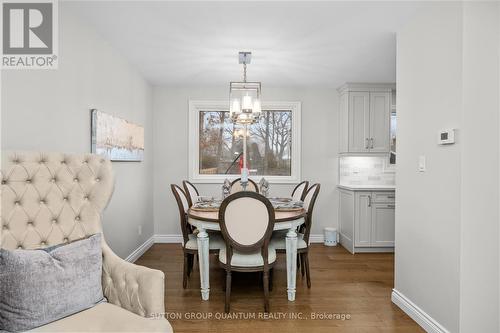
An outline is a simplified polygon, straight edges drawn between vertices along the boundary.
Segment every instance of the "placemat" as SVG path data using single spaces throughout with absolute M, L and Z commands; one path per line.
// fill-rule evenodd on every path
M 303 209 L 303 201 L 295 201 L 290 198 L 280 198 L 274 197 L 269 199 L 273 206 L 275 210 L 282 211 L 298 211 Z M 197 202 L 193 204 L 192 209 L 198 211 L 209 212 L 218 211 L 220 206 L 222 202 L 221 200 L 214 200 L 210 201 Z

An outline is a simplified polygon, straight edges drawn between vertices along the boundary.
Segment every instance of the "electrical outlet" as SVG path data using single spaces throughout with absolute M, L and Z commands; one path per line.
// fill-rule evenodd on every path
M 138 234 L 139 236 L 142 235 L 142 225 L 138 225 Z

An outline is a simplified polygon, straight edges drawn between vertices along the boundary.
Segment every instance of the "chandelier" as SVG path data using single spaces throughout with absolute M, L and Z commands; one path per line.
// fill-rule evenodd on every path
M 230 115 L 233 122 L 240 124 L 247 125 L 255 123 L 259 118 L 261 114 L 261 82 L 247 82 L 247 66 L 251 61 L 251 52 L 239 52 L 239 63 L 243 65 L 243 82 L 230 82 Z
M 242 154 L 243 160 L 243 164 L 241 168 L 241 185 L 245 191 L 248 184 L 248 179 L 249 173 L 247 161 L 247 144 L 248 126 L 256 122 L 259 118 L 261 114 L 261 82 L 247 82 L 247 65 L 250 64 L 251 58 L 251 52 L 239 52 L 239 63 L 243 65 L 243 82 L 230 82 L 230 116 L 233 122 L 239 124 L 243 125 L 243 150 Z

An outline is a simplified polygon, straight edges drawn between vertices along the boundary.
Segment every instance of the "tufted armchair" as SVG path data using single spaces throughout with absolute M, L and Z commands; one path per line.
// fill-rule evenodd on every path
M 2 154 L 1 197 L 0 247 L 7 249 L 32 249 L 46 247 L 68 242 L 97 233 L 102 233 L 101 214 L 110 200 L 114 186 L 114 177 L 110 161 L 96 155 L 22 152 Z M 111 249 L 102 238 L 103 265 L 102 280 L 103 292 L 108 301 L 87 310 L 35 329 L 37 331 L 127 331 L 172 332 L 171 325 L 163 318 L 164 308 L 164 276 L 163 272 L 132 264 L 121 259 Z M 144 317 L 155 317 L 150 320 Z

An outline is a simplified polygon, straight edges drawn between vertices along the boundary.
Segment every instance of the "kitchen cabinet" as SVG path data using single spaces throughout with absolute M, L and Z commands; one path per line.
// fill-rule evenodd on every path
M 355 195 L 355 231 L 354 235 L 355 241 L 355 246 L 371 246 L 371 230 L 372 210 L 370 200 L 371 202 L 371 192 L 356 192 Z
M 361 84 L 347 83 L 338 89 L 340 94 L 339 131 L 339 148 L 341 153 L 388 153 L 390 150 L 390 130 L 391 112 L 392 92 L 395 88 L 395 84 Z
M 373 203 L 371 209 L 371 230 L 370 245 L 376 247 L 394 247 L 395 229 L 395 204 L 387 203 Z
M 346 249 L 352 253 L 361 252 L 391 252 L 394 250 L 395 228 L 395 195 L 394 190 L 390 189 L 384 190 L 379 189 L 375 190 L 364 189 L 362 190 L 345 188 L 339 188 L 339 218 L 340 242 Z

